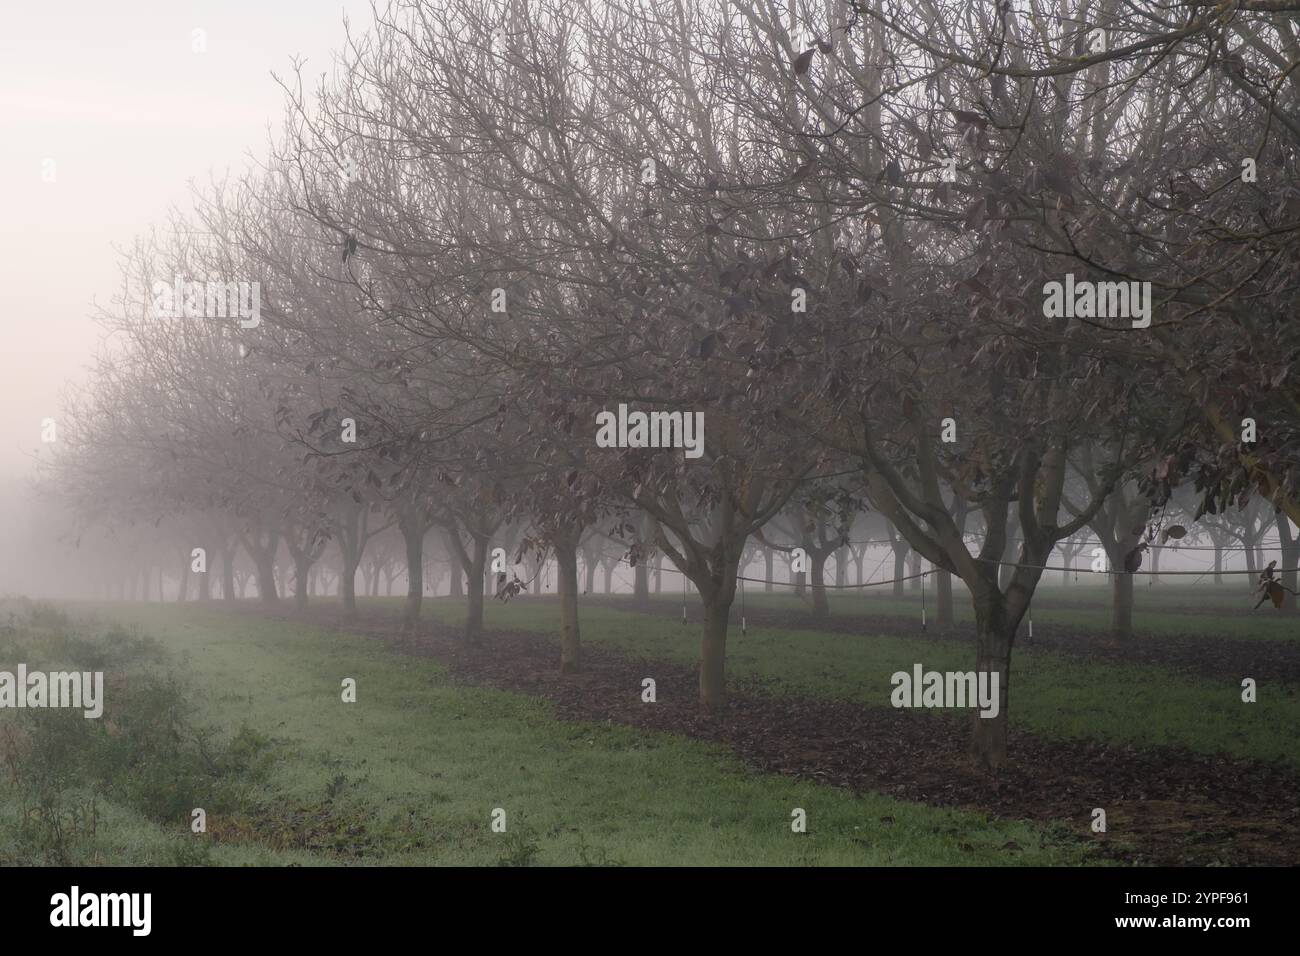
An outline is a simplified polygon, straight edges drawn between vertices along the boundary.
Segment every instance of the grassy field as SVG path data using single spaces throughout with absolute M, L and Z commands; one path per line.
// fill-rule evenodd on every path
M 1150 587 L 1140 578 L 1135 590 L 1135 629 L 1150 635 L 1201 638 L 1227 637 L 1236 640 L 1300 640 L 1300 618 L 1283 614 L 1270 607 L 1253 610 L 1255 599 L 1238 579 L 1218 587 L 1205 580 L 1197 585 L 1163 583 Z M 1054 624 L 1091 631 L 1104 631 L 1110 624 L 1109 589 L 1093 584 L 1064 587 L 1055 584 L 1040 586 L 1035 592 L 1032 614 L 1036 629 Z M 838 616 L 891 615 L 911 618 L 919 622 L 922 602 L 919 590 L 911 590 L 903 598 L 895 598 L 885 590 L 874 589 L 867 592 L 849 591 L 829 596 L 831 614 Z M 771 593 L 748 592 L 745 602 L 750 609 L 769 608 L 811 613 L 811 598 L 798 598 L 786 589 Z M 959 623 L 973 623 L 974 616 L 961 584 L 955 584 L 954 614 Z M 657 600 L 681 609 L 681 593 L 651 595 Z M 932 585 L 928 585 L 925 601 L 931 623 L 934 619 L 936 604 Z M 698 599 L 692 594 L 687 600 L 688 611 L 693 611 Z M 738 623 L 739 601 L 732 614 Z
M 1092 858 L 1062 831 L 908 803 L 747 771 L 724 749 L 670 735 L 560 721 L 537 699 L 453 683 L 433 660 L 398 655 L 372 639 L 194 606 L 120 605 L 94 609 L 95 622 L 77 621 L 49 608 L 0 615 L 0 666 L 103 668 L 110 691 L 103 721 L 64 711 L 0 711 L 5 770 L 0 788 L 0 864 L 313 865 L 317 864 L 808 865 L 1080 864 Z M 736 645 L 735 671 L 760 673 L 763 647 L 803 661 L 791 679 L 802 684 L 836 672 L 828 655 L 849 646 L 840 639 L 792 654 L 805 635 L 752 635 Z M 591 610 L 584 620 L 587 638 L 617 644 L 650 640 L 685 655 L 693 638 L 634 616 Z M 491 609 L 494 625 L 528 619 L 547 627 L 551 610 L 519 604 Z M 191 810 L 207 811 L 207 833 L 190 833 Z M 790 829 L 795 807 L 807 812 L 807 834 Z M 356 680 L 357 702 L 341 701 L 343 678 Z M 494 832 L 490 822 L 497 807 L 505 811 L 506 832 Z M 840 662 L 840 689 L 853 690 Z M 1021 849 L 1013 855 L 998 851 L 1011 841 Z M 856 668 L 871 669 L 859 647 Z
M 1099 737 L 1143 746 L 1172 744 L 1207 753 L 1222 753 L 1300 765 L 1300 687 L 1268 685 L 1255 704 L 1242 704 L 1240 677 L 1219 681 L 1176 674 L 1158 666 L 1093 662 L 1021 644 L 1013 661 L 1013 715 L 1017 725 L 1051 737 Z M 728 640 L 728 673 L 734 680 L 758 679 L 789 693 L 842 698 L 883 706 L 888 704 L 891 674 L 921 661 L 929 670 L 965 670 L 974 665 L 970 644 L 951 640 L 918 641 L 871 630 L 853 634 L 758 627 L 750 624 L 744 637 L 734 625 Z M 581 623 L 583 642 L 637 655 L 691 662 L 698 660 L 700 611 L 688 601 L 693 623 L 599 606 L 582 608 Z M 1209 642 L 1219 635 L 1235 638 L 1248 629 L 1259 639 L 1296 640 L 1300 621 L 1273 613 L 1246 621 L 1251 612 L 1228 608 L 1220 614 L 1187 616 L 1199 630 L 1180 631 L 1181 617 L 1168 611 L 1140 615 L 1140 628 L 1155 633 L 1150 623 Z M 487 608 L 487 626 L 556 633 L 559 622 L 557 602 L 524 599 Z M 1034 612 L 1038 635 L 1055 621 L 1081 627 L 1106 613 L 1101 609 Z M 452 624 L 464 620 L 464 602 L 441 600 L 430 603 L 430 613 Z M 873 597 L 868 606 L 880 614 L 898 614 L 920 605 Z M 794 597 L 761 597 L 747 606 L 799 607 Z M 859 613 L 863 600 L 843 599 L 832 606 L 832 612 Z M 378 602 L 396 614 L 396 602 Z M 680 607 L 680 596 L 661 599 Z M 1103 600 L 1105 594 L 1094 588 L 1093 600 Z

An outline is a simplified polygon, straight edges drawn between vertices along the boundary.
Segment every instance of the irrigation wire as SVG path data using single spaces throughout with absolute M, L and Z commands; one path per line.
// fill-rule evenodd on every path
M 996 564 L 1000 566 L 1038 570 L 1080 573 L 1103 575 L 1128 573 L 1137 575 L 1174 576 L 1205 575 L 1213 571 L 1166 571 L 1139 570 L 1132 572 L 1123 572 L 1111 570 L 1097 571 L 1090 568 L 1073 568 L 1049 565 L 1028 565 L 994 559 L 973 558 L 977 561 Z M 924 578 L 930 575 L 945 573 L 942 569 L 931 568 L 925 571 L 880 581 L 841 585 L 831 584 L 819 585 L 826 590 L 846 590 L 863 589 Z M 807 581 L 802 585 L 798 582 L 772 580 L 741 575 L 736 575 L 737 581 L 793 587 L 815 587 Z M 1257 575 L 1262 572 L 1247 570 L 1224 570 L 1218 573 L 1225 575 Z M 683 588 L 684 592 L 686 578 L 683 572 L 674 567 L 663 567 L 664 572 L 676 573 L 683 576 Z M 1300 572 L 1299 568 L 1274 568 L 1274 574 Z

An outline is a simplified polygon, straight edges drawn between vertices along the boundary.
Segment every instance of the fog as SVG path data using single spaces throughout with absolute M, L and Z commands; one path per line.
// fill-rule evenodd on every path
M 96 305 L 110 302 L 119 282 L 117 250 L 164 220 L 169 206 L 189 203 L 189 183 L 245 168 L 283 116 L 283 93 L 270 74 L 288 74 L 293 57 L 305 59 L 309 71 L 326 71 L 345 38 L 344 19 L 368 23 L 369 2 L 214 0 L 207 2 L 135 0 L 126 5 L 71 0 L 7 5 L 0 30 L 0 358 L 0 506 L 6 532 L 0 536 L 0 593 L 54 594 L 61 590 L 57 574 L 34 573 L 45 561 L 14 545 L 19 527 L 40 543 L 51 516 L 38 517 L 26 492 L 41 449 L 41 420 L 58 416 L 69 384 L 84 381 L 86 364 L 106 342 L 94 318 Z M 206 53 L 193 52 L 195 29 L 205 30 Z

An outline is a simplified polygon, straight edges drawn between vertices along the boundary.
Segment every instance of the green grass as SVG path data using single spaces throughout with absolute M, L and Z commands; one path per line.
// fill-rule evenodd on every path
M 1140 576 L 1135 591 L 1134 630 L 1139 634 L 1207 639 L 1228 638 L 1235 640 L 1300 640 L 1300 617 L 1283 613 L 1269 606 L 1253 609 L 1255 601 L 1236 578 L 1232 584 L 1217 587 L 1205 582 L 1195 587 L 1164 583 L 1149 587 Z M 1057 624 L 1088 631 L 1106 632 L 1110 625 L 1109 588 L 1087 583 L 1065 587 L 1057 585 L 1042 586 L 1036 591 L 1033 604 L 1035 627 Z M 910 591 L 901 599 L 877 589 L 867 594 L 852 591 L 830 595 L 831 614 L 847 616 L 890 615 L 920 619 L 921 599 L 919 591 Z M 788 593 L 749 593 L 745 598 L 749 607 L 811 612 L 811 598 L 798 598 Z M 974 623 L 974 615 L 961 582 L 954 582 L 954 610 L 957 622 Z M 926 604 L 932 621 L 936 606 L 932 586 L 927 586 Z M 657 595 L 658 599 L 680 606 L 680 596 Z
M 1088 861 L 1080 843 L 1029 824 L 988 820 L 979 814 L 938 809 L 747 771 L 724 749 L 671 735 L 558 721 L 545 701 L 455 684 L 435 661 L 394 654 L 377 641 L 284 622 L 185 607 L 132 605 L 105 611 L 155 636 L 168 656 L 166 665 L 183 675 L 197 723 L 221 728 L 229 739 L 243 726 L 269 741 L 269 761 L 255 786 L 225 812 L 208 811 L 208 835 L 190 835 L 187 816 L 157 822 L 134 808 L 99 799 L 95 832 L 72 840 L 73 862 L 96 864 L 558 864 L 701 865 L 820 864 L 824 865 L 1075 864 Z M 21 787 L 8 778 L 0 788 L 0 862 L 38 862 L 18 840 Z M 808 834 L 791 833 L 791 811 L 798 806 L 808 812 Z M 357 680 L 357 703 L 342 703 L 339 684 L 345 676 Z M 491 814 L 498 806 L 506 811 L 507 833 L 491 832 Z M 53 652 L 37 631 L 22 631 L 19 642 Z M 127 681 L 140 679 L 135 667 L 126 670 Z M 24 719 L 5 711 L 0 722 Z
M 1300 725 L 1300 697 L 1295 686 L 1262 685 L 1256 704 L 1242 703 L 1239 676 L 1223 682 L 1177 674 L 1156 666 L 1094 662 L 1021 645 L 1013 656 L 1011 719 L 1016 726 L 1056 738 L 1092 737 L 1139 745 L 1178 745 L 1197 751 L 1300 764 L 1296 730 Z M 892 673 L 921 663 L 929 670 L 970 670 L 974 652 L 968 643 L 944 640 L 917 641 L 868 630 L 858 635 L 749 626 L 747 635 L 740 636 L 738 608 L 733 608 L 733 625 L 728 638 L 727 669 L 731 680 L 759 679 L 785 693 L 847 699 L 887 707 Z M 700 609 L 688 601 L 692 623 L 598 606 L 580 609 L 583 642 L 634 655 L 694 664 L 699 658 Z M 558 633 L 558 603 L 517 599 L 507 604 L 493 603 L 486 611 L 487 626 Z M 428 603 L 429 613 L 453 624 L 464 620 L 464 601 L 442 599 Z M 1035 614 L 1035 628 L 1052 625 Z

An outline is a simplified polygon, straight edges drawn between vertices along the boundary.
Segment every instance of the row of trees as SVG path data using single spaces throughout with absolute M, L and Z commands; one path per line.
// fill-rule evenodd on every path
M 232 536 L 181 515 L 146 524 L 108 523 L 89 529 L 65 512 L 43 508 L 16 485 L 4 498 L 15 507 L 3 516 L 14 540 L 22 545 L 23 567 L 13 564 L 0 570 L 21 589 L 25 581 L 54 580 L 56 593 L 137 600 L 233 600 L 258 596 L 255 566 Z M 951 582 L 928 566 L 878 513 L 864 510 L 852 515 L 846 539 L 826 541 L 823 522 L 788 508 L 747 543 L 739 565 L 752 590 L 788 593 L 803 600 L 813 621 L 829 615 L 832 590 L 900 596 L 923 589 L 922 579 L 933 575 L 941 587 L 931 600 L 937 626 L 952 626 L 955 617 Z M 1245 508 L 1203 517 L 1181 539 L 1154 546 L 1140 576 L 1158 584 L 1162 558 L 1170 551 L 1190 559 L 1196 578 L 1223 584 L 1225 566 L 1233 565 L 1244 589 L 1254 590 L 1258 574 L 1275 551 L 1284 565 L 1285 609 L 1294 611 L 1295 529 L 1286 517 L 1257 496 Z M 395 588 L 410 589 L 402 536 L 390 520 L 369 535 L 349 588 L 343 582 L 346 543 L 337 541 L 309 566 L 305 594 L 296 589 L 294 557 L 282 543 L 273 561 L 274 592 L 259 597 L 274 604 L 280 595 L 330 595 L 344 599 L 344 613 L 354 612 L 357 595 L 392 596 Z M 1060 543 L 1049 561 L 1065 586 L 1101 571 L 1100 582 L 1113 588 L 1112 636 L 1121 641 L 1132 638 L 1133 587 L 1121 579 L 1124 558 L 1106 524 L 1113 511 L 1105 508 L 1089 528 Z M 593 526 L 584 530 L 578 546 L 581 594 L 630 593 L 638 597 L 664 592 L 664 555 L 651 547 L 641 565 L 632 566 L 628 543 Z M 526 522 L 502 527 L 491 543 L 528 593 L 555 593 L 554 571 L 548 553 L 507 556 L 530 531 Z M 428 532 L 422 547 L 423 592 L 463 597 L 464 573 L 439 528 Z M 1181 527 L 1192 519 L 1174 500 L 1165 518 Z M 967 520 L 967 543 L 976 544 L 982 533 L 974 519 Z M 77 560 L 52 547 L 75 539 Z M 128 487 L 103 491 L 109 497 L 129 497 L 134 491 Z M 682 583 L 669 570 L 668 592 L 680 592 Z M 497 588 L 500 576 L 489 568 L 486 586 Z M 1008 542 L 1007 558 L 1013 558 L 1017 542 Z M 1114 508 L 1126 503 L 1118 493 L 1111 503 Z M 47 542 L 41 554 L 31 550 L 41 541 Z M 371 503 L 373 516 L 383 511 Z
M 70 566 L 66 552 L 51 553 L 25 577 L 16 566 L 5 569 L 5 577 L 23 586 L 23 580 L 55 579 L 54 594 L 137 600 L 231 600 L 258 597 L 254 565 L 236 548 L 216 553 L 217 562 L 209 573 L 206 549 L 201 559 L 190 545 L 199 537 L 187 533 L 185 522 L 162 532 L 146 528 L 116 529 L 77 544 L 83 560 Z M 747 548 L 739 566 L 752 591 L 787 593 L 805 601 L 812 620 L 823 620 L 830 612 L 828 592 L 838 589 L 862 594 L 888 583 L 894 598 L 924 590 L 922 579 L 934 575 L 906 545 L 890 548 L 878 562 L 869 542 L 849 542 L 822 564 L 820 577 L 798 568 L 811 564 L 794 553 L 798 545 Z M 1157 545 L 1139 577 L 1160 584 L 1162 554 L 1179 551 L 1196 563 L 1193 584 L 1205 579 L 1223 585 L 1225 563 L 1242 564 L 1240 587 L 1253 591 L 1273 552 L 1284 553 L 1293 545 L 1286 539 L 1265 539 L 1273 526 L 1295 536 L 1287 520 L 1256 497 L 1235 522 L 1208 521 L 1183 544 Z M 578 549 L 581 594 L 664 593 L 663 554 L 655 551 L 646 566 L 645 589 L 638 593 L 637 576 L 622 542 L 599 542 L 606 536 L 588 532 Z M 354 607 L 356 595 L 387 596 L 409 587 L 401 536 L 394 531 L 375 536 L 367 545 L 352 585 Z M 1051 561 L 1063 587 L 1098 574 L 1101 583 L 1114 587 L 1116 572 L 1100 542 L 1081 535 L 1060 544 Z M 423 546 L 424 594 L 464 595 L 463 571 L 434 535 Z M 308 570 L 308 595 L 343 597 L 342 553 L 327 550 Z M 554 594 L 553 568 L 545 555 L 517 561 L 523 592 Z M 276 596 L 296 592 L 292 556 L 282 547 L 273 567 Z M 1118 601 L 1130 594 L 1130 607 L 1118 603 L 1111 635 L 1120 640 L 1132 638 L 1131 588 L 1125 585 L 1112 596 Z M 950 586 L 931 600 L 939 627 L 952 626 L 954 605 Z M 21 542 L 48 537 L 48 524 L 14 539 Z M 488 570 L 488 587 L 495 587 L 500 576 Z M 510 528 L 492 543 L 511 540 Z M 669 584 L 668 592 L 681 591 L 679 582 Z M 887 578 L 890 557 L 896 576 Z M 1283 607 L 1295 610 L 1294 596 Z
M 657 552 L 689 579 L 703 606 L 699 703 L 710 713 L 724 709 L 727 623 L 747 547 L 802 547 L 814 558 L 813 583 L 866 507 L 937 571 L 941 597 L 960 578 L 976 609 L 978 669 L 1001 673 L 999 718 L 973 721 L 972 757 L 987 768 L 1005 761 L 1012 651 L 1018 627 L 1054 550 L 1091 529 L 1120 568 L 1170 536 L 1174 493 L 1198 520 L 1261 496 L 1271 511 L 1300 519 L 1297 402 L 1289 374 L 1300 340 L 1289 319 L 1299 252 L 1296 4 L 1274 0 L 1187 1 L 1146 11 L 1117 0 L 910 2 L 637 0 L 516 2 L 394 0 L 317 83 L 285 78 L 286 124 L 255 173 L 202 190 L 195 209 L 131 251 L 108 323 L 113 350 L 70 415 L 58 484 L 91 517 L 127 524 L 183 516 L 219 550 L 238 547 L 254 565 L 260 594 L 276 594 L 275 555 L 291 555 L 300 592 L 329 541 L 339 548 L 344 605 L 351 608 L 356 567 L 383 526 L 401 534 L 406 567 L 422 568 L 425 534 L 437 527 L 465 576 L 469 644 L 480 642 L 489 555 L 507 528 L 521 562 L 554 559 L 563 611 L 561 669 L 580 666 L 577 555 L 590 528 L 623 542 L 642 591 L 646 564 Z M 260 284 L 260 321 L 159 320 L 150 293 L 176 276 Z M 704 415 L 703 452 L 597 444 L 596 415 L 619 406 Z M 1048 316 L 1043 285 L 1064 278 L 1152 284 L 1150 324 L 1111 315 Z M 419 619 L 423 575 L 412 573 L 406 620 Z

